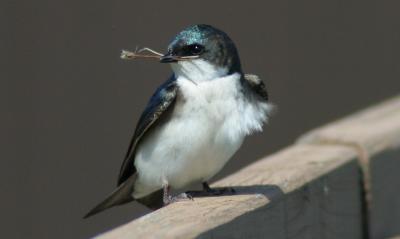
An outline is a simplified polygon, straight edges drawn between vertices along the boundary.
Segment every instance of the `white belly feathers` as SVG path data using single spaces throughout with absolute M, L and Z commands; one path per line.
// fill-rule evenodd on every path
M 269 104 L 260 101 L 251 102 L 242 95 L 239 74 L 234 74 L 205 81 L 198 81 L 188 80 L 184 75 L 178 76 L 177 81 L 179 91 L 175 105 L 172 111 L 164 121 L 149 131 L 138 146 L 136 153 L 135 164 L 139 177 L 135 184 L 133 196 L 137 198 L 143 197 L 167 184 L 173 188 L 181 188 L 193 182 L 200 182 L 208 180 L 217 173 L 240 147 L 245 137 L 253 131 L 261 130 L 262 123 L 266 120 Z

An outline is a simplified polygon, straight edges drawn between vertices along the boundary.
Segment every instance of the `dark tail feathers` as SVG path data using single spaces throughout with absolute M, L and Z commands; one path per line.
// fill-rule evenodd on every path
M 134 184 L 137 178 L 137 174 L 136 173 L 131 176 L 124 182 L 118 186 L 116 190 L 115 190 L 103 201 L 91 210 L 83 217 L 84 219 L 94 215 L 102 211 L 112 207 L 115 206 L 127 203 L 133 200 L 132 193 L 134 189 Z

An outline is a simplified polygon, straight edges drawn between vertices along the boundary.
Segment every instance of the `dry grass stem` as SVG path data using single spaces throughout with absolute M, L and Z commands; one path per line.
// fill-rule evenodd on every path
M 122 50 L 121 53 L 121 59 L 127 60 L 141 58 L 147 58 L 160 60 L 160 59 L 163 54 L 160 53 L 149 48 L 143 48 L 141 49 L 136 49 L 133 53 L 132 51 Z M 142 54 L 144 53 L 141 53 L 146 51 L 151 53 L 153 54 Z

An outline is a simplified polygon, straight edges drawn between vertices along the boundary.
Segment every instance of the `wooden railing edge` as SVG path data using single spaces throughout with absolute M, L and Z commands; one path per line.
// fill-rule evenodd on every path
M 197 198 L 193 201 L 175 203 L 100 235 L 96 238 L 194 238 L 206 232 L 231 221 L 247 213 L 263 207 L 276 197 L 282 196 L 300 188 L 312 181 L 325 175 L 350 162 L 357 160 L 364 169 L 364 174 L 368 174 L 368 162 L 372 156 L 386 150 L 400 147 L 400 95 L 393 98 L 311 131 L 302 136 L 295 144 L 287 147 L 274 154 L 259 160 L 237 172 L 217 182 L 212 186 L 232 186 L 239 189 L 237 195 L 205 198 Z

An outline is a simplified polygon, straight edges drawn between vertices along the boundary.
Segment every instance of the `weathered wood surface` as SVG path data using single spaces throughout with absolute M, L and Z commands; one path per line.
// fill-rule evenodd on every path
M 302 138 L 299 143 L 254 163 L 232 175 L 217 182 L 212 186 L 234 186 L 237 190 L 237 195 L 231 196 L 196 198 L 192 201 L 175 203 L 99 236 L 98 238 L 291 238 L 365 238 L 366 232 L 363 222 L 362 187 L 357 158 L 361 153 L 352 146 L 359 145 L 372 157 L 385 150 L 398 147 L 400 140 L 400 96 L 393 99 L 313 131 Z
M 329 144 L 336 144 L 347 145 L 354 148 L 359 155 L 359 162 L 364 172 L 364 187 L 367 192 L 367 198 L 370 210 L 367 220 L 370 238 L 387 238 L 394 235 L 400 234 L 400 175 L 399 171 L 400 167 L 400 95 L 370 108 L 316 129 L 306 134 L 298 140 L 299 143 L 318 144 L 326 145 Z
M 333 122 L 329 124 L 313 130 L 301 137 L 298 141 L 302 143 L 331 143 L 356 144 L 362 147 L 371 155 L 393 148 L 398 148 L 400 144 L 400 95 L 387 101 L 383 102 L 365 110 L 356 113 L 350 116 Z
M 400 149 L 392 151 L 386 151 L 378 154 L 372 158 L 371 165 L 371 173 L 372 183 L 371 187 L 372 197 L 370 220 L 370 230 L 371 238 L 374 239 L 387 238 L 396 235 L 400 235 L 400 172 L 399 174 L 400 166 Z

